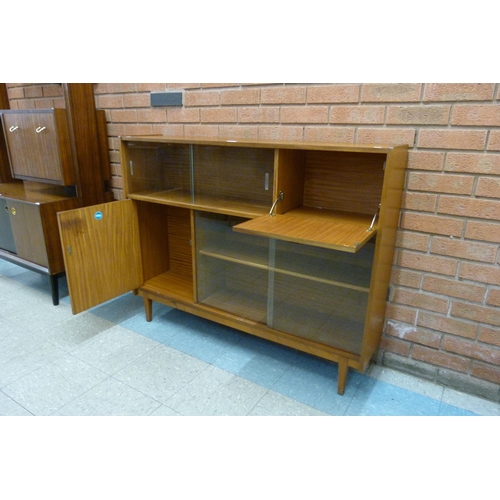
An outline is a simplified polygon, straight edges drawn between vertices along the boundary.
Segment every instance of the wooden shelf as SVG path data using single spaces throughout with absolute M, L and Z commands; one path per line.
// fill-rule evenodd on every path
M 233 227 L 234 231 L 288 241 L 355 253 L 361 249 L 365 243 L 375 236 L 377 228 L 376 224 L 369 230 L 373 217 L 369 215 L 302 207 L 280 215 L 276 215 L 272 217 L 268 215 L 245 222 Z
M 281 255 L 278 264 L 271 270 L 277 273 L 334 286 L 356 290 L 368 293 L 370 283 L 371 267 L 364 267 L 336 259 L 331 255 L 331 259 L 317 258 L 304 259 L 303 255 L 296 259 Z M 239 243 L 233 243 L 230 247 L 214 246 L 200 250 L 198 254 L 262 270 L 270 270 L 269 263 L 269 251 L 263 247 L 252 247 Z
M 129 194 L 128 198 L 141 201 L 151 202 L 198 210 L 215 213 L 219 213 L 248 218 L 254 218 L 262 216 L 269 211 L 270 206 L 259 206 L 253 203 L 243 202 L 233 198 L 226 198 L 197 195 L 193 197 L 190 192 L 179 189 L 174 189 L 163 191 L 146 191 L 137 193 Z
M 190 304 L 194 302 L 193 287 L 193 283 L 191 277 L 179 273 L 171 272 L 165 272 L 147 281 L 140 287 L 141 291 L 163 297 L 165 294 L 165 290 L 169 290 L 169 297 L 175 301 L 177 300 L 181 302 Z
M 266 325 L 267 311 L 266 307 L 267 301 L 265 296 L 260 295 L 247 291 L 239 291 L 234 293 L 227 290 L 221 289 L 200 301 L 200 303 L 220 310 L 233 315 L 238 318 L 252 321 Z
M 19 182 L 5 183 L 0 183 L 0 197 L 11 198 L 30 203 L 38 203 L 36 204 L 57 202 L 65 200 L 69 198 L 74 198 L 75 196 L 74 190 L 60 186 L 55 186 L 46 184 L 22 182 L 18 181 Z

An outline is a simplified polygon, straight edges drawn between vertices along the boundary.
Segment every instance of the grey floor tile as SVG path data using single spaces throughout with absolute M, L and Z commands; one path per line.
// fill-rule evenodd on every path
M 51 362 L 64 355 L 64 351 L 53 345 L 18 327 L 9 329 L 9 334 L 0 338 L 0 388 L 4 387 L 9 384 L 19 379 L 33 371 Z M 6 327 L 7 323 L 1 320 L 2 327 Z
M 115 326 L 114 323 L 96 316 L 88 312 L 84 312 L 65 320 L 55 325 L 47 326 L 42 327 L 35 332 L 37 336 L 55 345 L 64 351 L 69 352 L 78 347 L 80 347 L 96 338 L 99 334 Z
M 441 402 L 439 409 L 439 416 L 479 416 L 479 414 L 445 403 Z
M 500 403 L 496 403 L 488 400 L 456 391 L 445 387 L 443 394 L 442 402 L 447 404 L 452 405 L 483 416 L 500 416 Z
M 160 407 L 161 403 L 151 398 L 119 381 L 112 378 L 108 378 L 72 401 L 60 409 L 56 414 L 64 416 L 148 416 Z
M 20 326 L 13 323 L 7 319 L 0 315 L 0 342 L 5 341 L 12 341 L 16 339 L 22 340 L 23 337 L 28 337 L 33 338 L 33 334 Z M 1 356 L 1 350 L 0 353 Z
M 174 410 L 184 415 L 197 416 L 213 416 L 217 415 L 232 416 L 238 416 L 247 415 L 256 405 L 268 390 L 265 388 L 213 366 L 210 366 L 202 372 L 186 386 L 168 400 L 167 405 Z
M 266 387 L 271 388 L 282 375 L 286 371 L 293 367 L 299 355 L 296 351 L 260 338 L 247 335 L 241 341 L 230 347 L 220 356 L 214 361 L 214 365 L 224 370 Z
M 119 324 L 136 315 L 141 314 L 144 316 L 144 303 L 143 298 L 130 292 L 90 309 L 89 312 L 109 321 Z
M 176 317 L 186 325 L 184 329 L 167 341 L 168 345 L 187 354 L 191 355 L 209 363 L 212 363 L 229 349 L 243 338 L 244 334 L 234 329 L 228 327 L 181 311 L 177 311 Z
M 11 398 L 1 391 L 0 392 L 0 416 L 32 416 L 34 415 L 20 405 Z
M 161 405 L 160 407 L 150 414 L 150 416 L 182 416 L 181 414 L 173 410 L 165 405 Z
M 361 383 L 344 415 L 351 416 L 438 416 L 441 402 L 439 401 L 370 377 L 365 377 Z
M 251 411 L 250 410 L 249 416 L 329 416 L 328 414 L 275 392 L 273 391 L 268 391 Z
M 364 376 L 353 370 L 349 370 L 344 394 L 340 396 L 337 392 L 337 382 L 338 368 L 336 364 L 311 356 L 303 355 L 295 367 L 286 371 L 278 381 L 273 385 L 272 390 L 331 415 L 339 416 L 344 414 Z
M 123 327 L 141 334 L 147 337 L 167 345 L 173 337 L 186 328 L 185 318 L 187 313 L 182 313 L 175 309 L 153 302 L 153 318 L 151 322 L 146 321 L 145 315 L 143 311 L 130 318 L 120 323 Z
M 442 399 L 444 387 L 438 385 L 426 380 L 411 376 L 411 375 L 400 372 L 387 367 L 372 364 L 367 371 L 367 376 L 371 377 L 404 389 L 438 400 Z
M 33 371 L 3 388 L 3 392 L 35 415 L 50 415 L 68 403 L 108 377 L 108 375 L 71 355 L 67 354 L 44 366 Z
M 132 332 L 120 326 L 113 326 L 113 327 L 98 334 L 95 338 L 81 346 L 71 351 L 73 355 L 108 374 L 112 375 L 143 355 L 150 350 L 158 346 L 158 342 L 154 341 L 134 332 Z
M 69 305 L 62 302 L 57 306 L 53 306 L 51 297 L 45 294 L 31 290 L 26 293 L 19 293 L 2 305 L 2 315 L 8 318 L 11 322 L 31 331 L 36 331 L 41 328 L 57 324 L 72 317 L 71 309 Z
M 177 391 L 184 387 L 209 366 L 207 363 L 168 347 L 160 344 L 129 364 L 124 368 L 115 373 L 115 378 L 165 404 Z

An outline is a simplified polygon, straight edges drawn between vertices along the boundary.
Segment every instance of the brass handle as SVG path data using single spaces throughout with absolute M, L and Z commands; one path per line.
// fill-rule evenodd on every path
M 11 126 L 9 129 L 10 132 L 13 132 L 19 128 L 18 126 Z
M 13 207 L 12 206 L 11 211 L 12 215 L 15 216 L 16 214 L 17 213 L 15 208 Z
M 44 126 L 41 127 L 37 127 L 36 129 L 36 133 L 40 133 L 47 128 Z

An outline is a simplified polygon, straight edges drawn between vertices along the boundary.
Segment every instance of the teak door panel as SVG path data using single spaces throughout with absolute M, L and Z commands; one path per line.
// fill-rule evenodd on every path
M 2 113 L 13 178 L 29 180 L 35 179 L 64 185 L 72 185 L 74 181 L 66 116 L 64 109 L 55 109 L 51 110 L 7 112 Z
M 137 211 L 134 201 L 124 200 L 58 213 L 58 219 L 73 313 L 76 314 L 137 288 L 143 283 L 139 230 Z

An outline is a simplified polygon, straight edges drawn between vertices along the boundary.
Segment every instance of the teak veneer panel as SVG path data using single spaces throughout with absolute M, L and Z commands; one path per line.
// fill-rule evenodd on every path
M 102 204 L 59 213 L 58 217 L 73 313 L 78 313 L 139 287 L 143 282 L 137 209 L 131 199 Z
M 13 177 L 26 180 L 36 180 L 69 186 L 74 184 L 73 166 L 71 159 L 70 141 L 65 110 L 60 109 L 41 110 L 4 111 L 2 115 Z
M 234 227 L 235 231 L 278 239 L 349 252 L 356 252 L 369 240 L 376 234 L 376 224 L 370 232 L 369 228 L 373 217 L 341 212 L 323 211 L 304 208 L 290 211 L 285 214 L 272 217 L 268 215 L 245 222 Z

